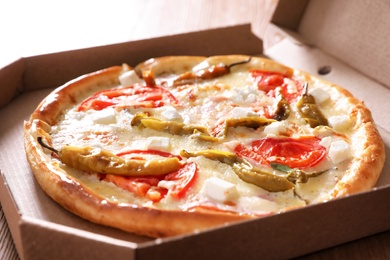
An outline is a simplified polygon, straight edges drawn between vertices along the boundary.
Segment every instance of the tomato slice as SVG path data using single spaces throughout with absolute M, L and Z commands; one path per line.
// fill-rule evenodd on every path
M 276 88 L 279 87 L 284 98 L 290 103 L 295 100 L 300 96 L 303 90 L 303 84 L 293 79 L 289 76 L 285 74 L 278 72 L 267 71 L 257 70 L 251 70 L 250 72 L 254 80 L 257 84 L 259 90 L 264 91 L 268 96 L 272 97 L 276 97 Z M 290 89 L 288 84 L 284 83 L 286 78 L 293 80 L 295 83 L 296 89 Z
M 126 176 L 121 176 L 109 174 L 105 175 L 100 174 L 99 176 L 100 180 L 104 180 L 110 182 L 123 189 L 129 191 L 138 196 L 145 197 L 154 202 L 158 202 L 168 194 L 168 189 L 163 187 L 159 187 L 158 184 L 161 180 L 174 182 L 171 189 L 170 187 L 170 194 L 176 198 L 182 198 L 193 184 L 197 174 L 197 165 L 194 163 L 186 163 L 177 171 L 161 176 L 144 176 L 140 177 L 136 176 L 132 177 Z M 155 150 L 131 150 L 123 152 L 117 154 L 118 156 L 122 156 L 130 154 L 150 154 L 165 157 L 177 157 L 181 160 L 181 157 L 166 152 Z
M 325 158 L 326 154 L 326 148 L 320 145 L 321 139 L 313 136 L 308 137 L 292 138 L 266 138 L 258 140 L 252 142 L 250 149 L 241 144 L 235 147 L 235 151 L 237 155 L 255 160 L 261 164 L 268 165 L 272 162 L 274 162 L 286 165 L 292 168 L 306 168 L 315 166 Z
M 192 162 L 190 163 L 186 163 L 182 168 L 175 172 L 167 174 L 164 180 L 169 181 L 175 181 L 175 185 L 173 187 L 171 191 L 171 195 L 174 197 L 178 198 L 182 198 L 190 187 L 191 187 L 195 180 L 197 173 L 197 167 L 196 163 Z
M 101 110 L 107 107 L 118 106 L 150 107 L 152 108 L 164 106 L 167 103 L 174 105 L 179 105 L 178 99 L 170 92 L 166 89 L 162 87 L 154 86 L 148 86 L 134 85 L 124 88 L 119 88 L 115 89 L 105 90 L 98 92 L 86 99 L 79 105 L 78 110 L 81 111 L 85 111 L 91 109 L 97 110 Z

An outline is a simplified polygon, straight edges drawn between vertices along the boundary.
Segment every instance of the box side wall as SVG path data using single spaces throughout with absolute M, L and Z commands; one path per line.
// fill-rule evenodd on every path
M 0 93 L 1 91 L 0 100 L 0 109 L 9 103 L 17 94 L 22 92 L 23 88 L 23 75 L 25 67 L 24 59 L 19 59 L 1 68 L 0 69 Z
M 121 241 L 116 242 L 107 237 L 106 239 L 98 235 L 89 234 L 57 225 L 43 221 L 34 219 L 27 217 L 22 217 L 20 223 L 21 241 L 23 245 L 23 255 L 25 260 L 56 259 L 93 259 L 97 260 L 102 259 L 135 259 L 134 253 L 136 248 L 135 245 L 127 245 Z
M 387 1 L 375 1 L 357 0 L 343 1 L 331 0 L 327 1 L 317 0 L 309 0 L 306 6 L 302 4 L 303 0 L 280 0 L 273 17 L 270 22 L 278 26 L 283 30 L 285 34 L 305 40 L 312 46 L 319 48 L 347 64 L 361 73 L 390 88 L 390 78 L 386 75 L 390 68 L 390 49 L 388 45 L 390 38 L 389 30 L 390 26 L 390 3 Z M 295 8 L 299 8 L 292 12 Z
M 26 58 L 26 65 L 25 84 L 28 90 L 59 86 L 72 79 L 84 74 L 108 67 L 125 63 L 134 66 L 141 62 L 154 57 L 174 55 L 197 55 L 204 56 L 230 54 L 261 54 L 263 49 L 262 41 L 253 34 L 249 24 L 189 33 L 131 42 L 64 52 Z
M 23 251 L 20 232 L 18 224 L 19 224 L 20 216 L 17 207 L 8 187 L 5 177 L 0 170 L 0 198 L 2 207 L 13 239 L 16 249 L 18 252 L 19 256 L 23 256 Z
M 221 229 L 169 241 L 150 247 L 141 247 L 137 252 L 138 259 L 159 259 L 162 255 L 168 259 L 259 259 L 287 259 L 334 246 L 390 229 L 390 207 L 388 207 L 388 201 L 383 199 L 390 197 L 390 188 L 386 187 L 373 192 L 364 193 L 322 204 L 308 207 L 302 210 L 297 210 L 274 216 L 225 227 Z

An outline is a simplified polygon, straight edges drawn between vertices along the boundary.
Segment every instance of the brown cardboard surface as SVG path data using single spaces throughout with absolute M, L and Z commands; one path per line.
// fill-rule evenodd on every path
M 248 26 L 241 26 L 214 31 L 215 44 L 195 45 L 192 40 L 205 35 L 201 32 L 188 38 L 188 35 L 161 38 L 148 41 L 144 45 L 142 41 L 56 54 L 25 58 L 21 60 L 26 68 L 22 82 L 25 90 L 30 90 L 15 98 L 8 106 L 0 110 L 0 117 L 4 119 L 0 127 L 0 149 L 5 152 L 0 153 L 0 164 L 3 180 L 0 184 L 1 199 L 7 199 L 6 219 L 11 220 L 19 253 L 25 259 L 37 259 L 46 256 L 57 259 L 94 257 L 94 259 L 103 259 L 111 256 L 132 259 L 157 259 L 166 258 L 197 259 L 201 258 L 210 259 L 252 259 L 260 256 L 265 259 L 290 258 L 390 229 L 390 208 L 387 200 L 382 199 L 390 197 L 390 182 L 388 170 L 384 172 L 375 190 L 290 212 L 213 229 L 197 234 L 160 239 L 153 239 L 137 236 L 84 221 L 63 209 L 45 195 L 33 177 L 25 159 L 22 136 L 22 124 L 41 99 L 54 87 L 74 77 L 77 71 L 84 73 L 109 65 L 125 62 L 132 64 L 150 57 L 177 54 L 207 55 L 228 53 L 261 54 L 261 44 L 251 34 Z M 332 61 L 332 72 L 329 76 L 337 76 L 334 80 L 348 82 L 355 79 L 344 76 L 346 72 L 353 76 L 359 75 L 359 81 L 368 82 L 371 97 L 367 98 L 370 105 L 375 102 L 375 97 L 387 97 L 390 91 L 367 77 L 361 74 L 324 52 L 315 48 L 303 49 L 294 49 L 295 42 L 285 40 L 265 54 L 286 64 L 297 60 L 297 54 L 303 65 L 310 61 L 310 69 L 315 73 L 319 67 Z M 378 119 L 381 133 L 385 141 L 387 154 L 389 152 L 390 140 L 388 119 L 379 114 L 380 109 L 386 110 L 386 103 L 380 103 L 374 110 L 374 117 Z M 20 78 L 14 76 L 10 86 L 20 86 Z M 366 96 L 367 92 L 359 92 L 361 87 L 354 83 L 358 95 Z M 251 41 L 236 41 L 230 44 L 236 36 Z M 150 51 L 156 43 L 162 50 Z M 10 78 L 14 73 L 6 72 L 4 79 Z M 75 253 L 74 246 L 81 247 L 80 254 Z M 176 43 L 183 47 L 179 51 L 175 51 Z M 124 55 L 110 55 L 116 51 Z M 384 168 L 389 169 L 389 159 Z M 8 197 L 13 199 L 14 203 L 9 203 Z M 170 49 L 163 44 L 164 38 Z M 21 68 L 19 63 L 15 63 L 16 68 Z M 282 50 L 289 55 L 283 57 Z M 220 32 L 221 38 L 215 36 Z M 222 49 L 219 43 L 224 43 Z M 71 66 L 80 63 L 77 67 Z M 16 79 L 19 83 L 14 85 Z

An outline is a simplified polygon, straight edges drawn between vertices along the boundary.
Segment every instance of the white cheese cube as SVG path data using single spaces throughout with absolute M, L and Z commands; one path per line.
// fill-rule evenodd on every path
M 250 109 L 249 108 L 239 107 L 234 107 L 231 112 L 230 115 L 232 118 L 238 118 L 254 116 L 258 116 L 257 114 Z
M 170 149 L 171 144 L 170 143 L 170 138 L 166 137 L 148 137 L 146 143 L 146 149 L 158 150 L 165 151 L 169 151 Z
M 338 140 L 331 143 L 329 148 L 328 155 L 332 162 L 336 164 L 341 163 L 351 158 L 352 156 L 352 154 L 350 146 L 346 141 L 342 140 Z
M 94 111 L 92 115 L 92 119 L 94 123 L 101 124 L 115 124 L 117 120 L 116 119 L 116 113 L 114 109 L 112 108 L 108 108 L 98 111 Z
M 346 129 L 351 125 L 351 121 L 349 116 L 347 115 L 340 115 L 338 116 L 333 116 L 328 118 L 328 122 L 329 124 L 334 130 L 339 131 L 345 129 Z
M 167 106 L 162 108 L 161 116 L 165 118 L 163 119 L 170 120 L 181 120 L 182 118 L 181 114 L 173 107 L 171 106 Z
M 328 150 L 331 144 L 332 138 L 329 136 L 322 138 L 320 142 L 319 143 L 320 145 L 324 147 Z
M 324 90 L 320 88 L 316 88 L 309 90 L 309 94 L 313 96 L 315 99 L 317 104 L 321 104 L 326 101 L 330 98 L 330 94 Z
M 277 121 L 278 122 L 274 122 L 268 125 L 264 128 L 264 133 L 268 135 L 280 135 L 280 133 L 286 132 L 286 128 L 284 123 Z
M 169 190 L 173 188 L 175 188 L 173 187 L 177 184 L 173 181 L 168 181 L 163 180 L 159 181 L 157 186 L 160 187 L 165 188 Z
M 137 83 L 143 83 L 144 81 L 140 78 L 138 76 L 135 72 L 134 70 L 130 70 L 123 73 L 119 76 L 119 80 L 122 86 L 126 87 L 129 86 L 133 85 Z
M 230 200 L 234 198 L 236 194 L 236 188 L 235 184 L 229 182 L 219 178 L 215 177 L 211 177 L 205 181 L 203 188 L 203 194 L 204 194 L 211 199 L 215 200 L 219 202 L 225 202 Z

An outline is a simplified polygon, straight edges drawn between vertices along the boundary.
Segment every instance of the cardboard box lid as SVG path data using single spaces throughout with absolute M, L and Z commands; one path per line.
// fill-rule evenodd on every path
M 321 0 L 280 0 L 271 20 L 272 23 L 285 29 L 285 33 L 297 37 L 309 46 L 322 50 L 363 74 L 384 85 L 390 87 L 390 78 L 387 74 L 390 69 L 390 50 L 389 46 L 390 40 L 389 28 L 390 28 L 389 2 L 384 0 L 380 1 L 353 0 L 345 1 L 329 0 L 325 1 Z
M 250 54 L 252 55 L 262 53 L 263 48 L 262 41 L 251 32 L 251 26 L 247 24 L 235 26 L 161 37 L 151 39 L 135 41 L 130 44 L 128 42 L 113 44 L 108 48 L 105 46 L 101 46 L 63 52 L 52 54 L 47 54 L 22 58 L 0 68 L 0 80 L 2 83 L 2 94 L 0 97 L 0 108 L 6 105 L 16 96 L 24 91 L 53 87 L 57 87 L 68 81 L 86 73 L 92 72 L 107 67 L 127 63 L 134 66 L 142 61 L 160 56 L 179 55 L 198 55 L 205 56 L 237 53 Z

